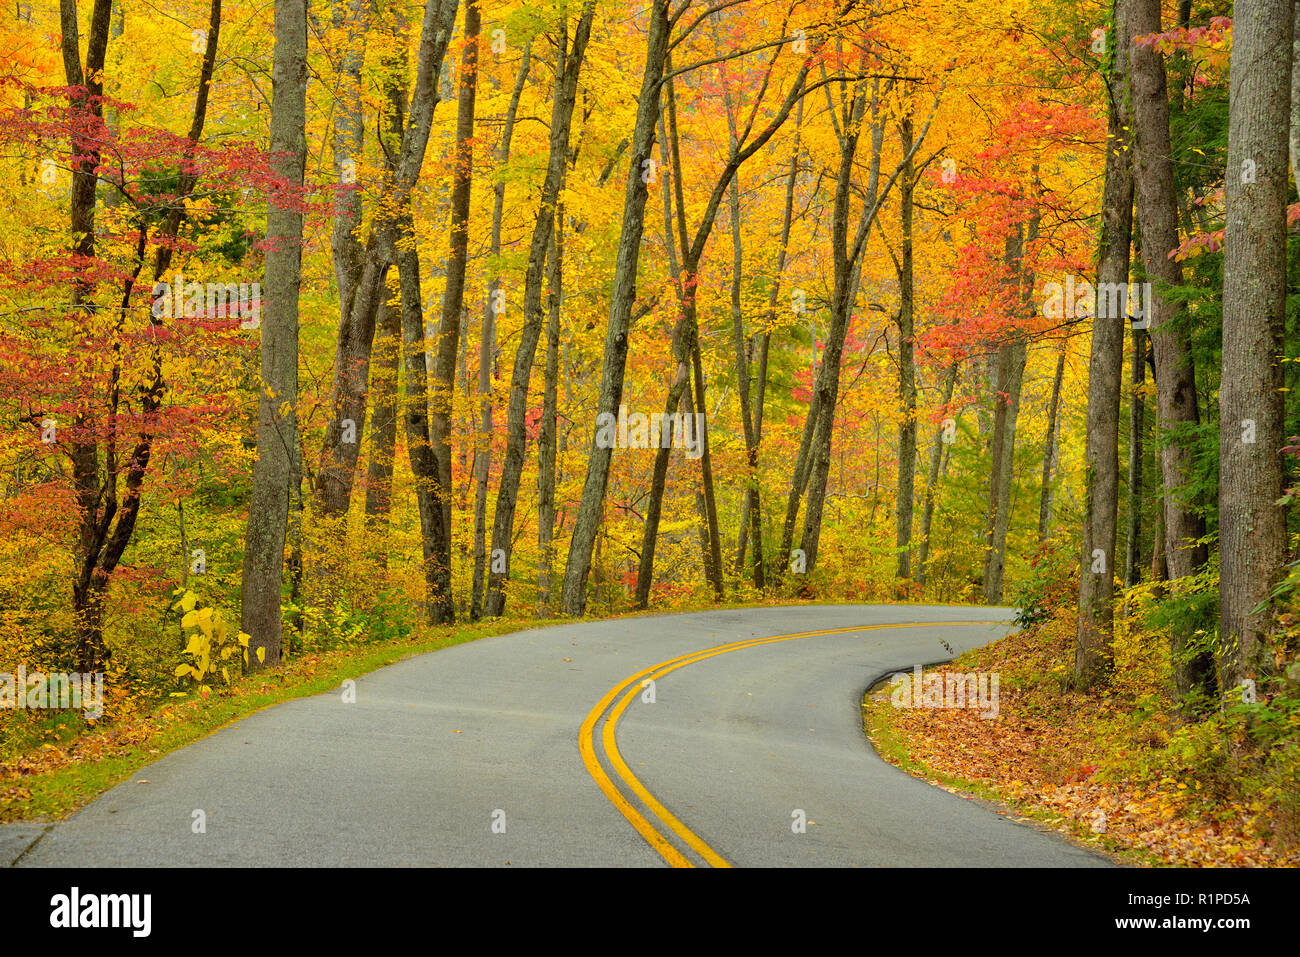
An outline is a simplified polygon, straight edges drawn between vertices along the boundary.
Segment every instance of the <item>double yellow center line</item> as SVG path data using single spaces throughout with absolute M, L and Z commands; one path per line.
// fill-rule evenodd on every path
M 919 627 L 996 626 L 996 621 L 974 622 L 918 622 L 828 629 L 752 639 L 726 644 L 676 657 L 644 669 L 630 676 L 606 693 L 584 720 L 579 733 L 580 752 L 587 770 L 605 795 L 650 845 L 673 867 L 695 867 L 694 863 L 685 855 L 625 797 L 601 765 L 596 748 L 596 726 L 604 719 L 601 738 L 606 758 L 613 771 L 667 831 L 673 834 L 712 867 L 731 867 L 730 863 L 666 809 L 631 771 L 618 750 L 616 739 L 617 723 L 631 702 L 641 691 L 645 682 L 655 680 L 689 664 L 737 650 L 797 639 L 854 634 L 870 631 Z

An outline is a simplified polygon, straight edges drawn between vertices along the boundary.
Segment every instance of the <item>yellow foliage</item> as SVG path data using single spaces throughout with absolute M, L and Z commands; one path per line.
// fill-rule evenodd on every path
M 216 660 L 226 661 L 238 650 L 246 666 L 249 636 L 241 632 L 233 638 L 221 614 L 210 606 L 197 610 L 198 597 L 190 590 L 179 588 L 175 594 L 181 596 L 172 610 L 186 610 L 181 622 L 183 630 L 197 629 L 190 634 L 182 654 L 187 660 L 176 666 L 174 673 L 177 677 L 189 677 L 200 686 L 201 691 L 206 690 L 206 683 L 217 669 Z M 224 666 L 219 667 L 224 683 L 229 684 L 231 680 L 228 669 Z

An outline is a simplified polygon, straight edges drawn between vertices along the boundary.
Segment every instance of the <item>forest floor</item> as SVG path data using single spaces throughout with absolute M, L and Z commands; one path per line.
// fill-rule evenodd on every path
M 1270 825 L 1266 792 L 1256 799 L 1242 776 L 1206 774 L 1171 708 L 1152 707 L 1152 697 L 1114 689 L 1095 696 L 1063 690 L 1073 651 L 1073 619 L 1060 617 L 962 655 L 949 665 L 925 670 L 925 675 L 980 672 L 1000 674 L 997 718 L 983 719 L 978 708 L 897 707 L 888 681 L 870 690 L 863 701 L 865 731 L 881 756 L 910 774 L 956 794 L 991 802 L 1006 816 L 1044 824 L 1089 847 L 1135 865 L 1195 867 L 1300 866 L 1300 842 Z

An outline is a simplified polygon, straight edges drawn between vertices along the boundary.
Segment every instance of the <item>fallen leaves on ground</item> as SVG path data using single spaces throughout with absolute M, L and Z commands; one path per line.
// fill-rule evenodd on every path
M 1100 850 L 1144 852 L 1149 862 L 1174 866 L 1300 866 L 1300 847 L 1282 847 L 1260 835 L 1255 823 L 1260 806 L 1224 803 L 1209 807 L 1200 781 L 1172 776 L 1144 783 L 1117 776 L 1114 770 L 1132 760 L 1134 748 L 1160 749 L 1166 737 L 1157 728 L 1146 741 L 1122 740 L 1113 734 L 1113 715 L 1125 703 L 1108 697 L 1056 692 L 1054 708 L 1045 708 L 1042 687 L 1029 690 L 1015 679 L 1028 666 L 1041 667 L 1052 653 L 1033 632 L 1020 632 L 984 650 L 978 669 L 1001 671 L 999 713 L 995 719 L 983 719 L 978 708 L 894 707 L 888 686 L 867 698 L 868 733 L 883 755 L 894 764 L 906 763 L 879 743 L 883 731 L 921 767 L 908 769 L 951 792 L 989 792 L 1008 806 Z M 977 669 L 964 662 L 926 670 L 925 674 L 968 673 Z

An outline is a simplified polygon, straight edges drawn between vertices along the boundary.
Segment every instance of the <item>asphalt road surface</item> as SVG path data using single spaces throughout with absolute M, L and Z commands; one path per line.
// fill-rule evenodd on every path
M 860 697 L 879 677 L 986 643 L 1007 633 L 1006 609 L 846 605 L 734 610 L 566 624 L 478 640 L 357 676 L 353 687 L 264 709 L 146 767 L 67 820 L 45 829 L 19 824 L 0 845 L 0 852 L 20 866 L 1015 866 L 1106 866 L 1107 860 L 910 777 L 875 756 L 861 728 Z

